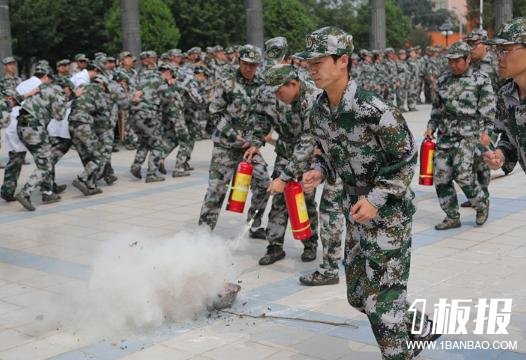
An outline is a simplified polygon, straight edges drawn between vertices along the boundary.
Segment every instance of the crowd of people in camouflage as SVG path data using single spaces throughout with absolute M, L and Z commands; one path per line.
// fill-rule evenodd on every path
M 432 110 L 424 137 L 437 139 L 433 175 L 438 201 L 447 217 L 434 228 L 444 230 L 461 226 L 455 181 L 469 200 L 462 205 L 476 210 L 476 225 L 483 226 L 490 214 L 490 168 L 511 172 L 518 161 L 526 172 L 526 54 L 526 19 L 519 18 L 505 24 L 493 40 L 482 30 L 476 30 L 448 48 L 428 47 L 422 56 L 420 47 L 353 52 L 353 36 L 333 26 L 320 29 L 306 36 L 305 51 L 292 55 L 284 36 L 267 40 L 263 50 L 251 45 L 235 47 L 190 48 L 186 53 L 174 48 L 158 57 L 152 50 L 140 53 L 141 69 L 136 71 L 134 55 L 124 50 L 117 59 L 98 52 L 91 61 L 83 53 L 56 63 L 56 73 L 44 59 L 36 64 L 32 77 L 23 81 L 16 74 L 16 61 L 12 56 L 3 60 L 5 74 L 0 82 L 0 127 L 4 128 L 8 155 L 0 195 L 6 202 L 17 201 L 28 210 L 36 210 L 30 195 L 39 188 L 43 204 L 56 203 L 67 186 L 55 182 L 55 166 L 70 149 L 76 149 L 83 166 L 72 185 L 88 197 L 103 192 L 98 183 L 114 184 L 117 180 L 110 158 L 120 145 L 137 152 L 129 172 L 141 180 L 143 163 L 147 160 L 145 183 L 165 181 L 165 159 L 179 146 L 172 177 L 191 176 L 190 161 L 195 141 L 210 138 L 213 143 L 208 185 L 198 222 L 213 231 L 237 165 L 243 160 L 251 162 L 254 168 L 250 189 L 252 194 L 247 220 L 251 225 L 249 236 L 269 241 L 259 265 L 269 265 L 286 257 L 283 246 L 289 216 L 282 193 L 288 182 L 298 180 L 303 182 L 307 212 L 314 235 L 303 243 L 302 262 L 315 261 L 319 237 L 323 248 L 323 258 L 317 270 L 298 279 L 306 286 L 338 284 L 342 252 L 349 304 L 367 315 L 384 359 L 410 359 L 418 353 L 407 346 L 408 340 L 434 341 L 437 337 L 426 314 L 419 314 L 424 325 L 419 335 L 409 332 L 407 290 L 411 252 L 411 232 L 414 194 L 410 188 L 417 161 L 417 145 L 402 113 L 416 110 L 417 103 L 432 103 Z M 35 170 L 17 193 L 17 184 L 28 151 L 34 158 Z M 268 143 L 276 153 L 272 175 L 260 149 Z M 262 228 L 263 215 L 272 196 L 268 225 Z M 324 182 L 319 209 L 314 195 L 317 186 Z

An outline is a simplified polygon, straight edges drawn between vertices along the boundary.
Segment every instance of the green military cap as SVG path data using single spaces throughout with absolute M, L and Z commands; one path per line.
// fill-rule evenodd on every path
M 265 77 L 265 82 L 267 86 L 271 87 L 273 92 L 277 91 L 279 87 L 283 85 L 292 80 L 299 78 L 298 74 L 296 70 L 292 65 L 288 64 L 278 64 L 268 68 L 264 75 Z
M 172 63 L 165 62 L 158 66 L 158 71 L 160 72 L 169 71 L 174 72 L 175 69 L 174 68 L 171 64 Z
M 71 64 L 69 63 L 71 63 L 69 59 L 63 59 L 57 62 L 57 66 L 62 66 L 62 65 L 66 66 Z
M 242 46 L 239 51 L 240 53 L 240 60 L 250 63 L 260 64 L 262 60 L 262 57 L 259 49 L 252 45 L 249 44 Z
M 488 35 L 486 30 L 482 29 L 476 29 L 469 33 L 468 33 L 464 39 L 464 41 L 485 41 L 488 39 Z
M 160 57 L 160 59 L 165 61 L 169 60 L 170 54 L 169 56 L 169 52 L 164 52 L 166 53 L 162 53 Z
M 371 52 L 373 56 L 376 55 L 380 54 L 379 53 L 379 50 L 372 50 Z
M 220 45 L 216 45 L 214 48 L 214 52 L 219 52 L 224 51 L 224 48 Z
M 198 53 L 196 54 L 201 55 L 202 51 L 203 50 L 199 47 L 193 47 L 186 51 L 187 55 L 189 55 L 194 53 Z
M 420 50 L 421 48 L 421 46 L 419 45 L 417 45 L 413 47 L 414 50 L 417 51 L 415 50 Z
M 353 52 L 351 55 L 351 59 L 358 60 L 359 60 L 360 56 L 359 58 L 359 55 Z
M 497 34 L 495 38 L 486 42 L 493 45 L 523 44 L 526 44 L 526 17 L 520 17 L 512 20 L 502 25 Z
M 105 61 L 110 62 L 116 62 L 116 58 L 112 56 L 107 56 L 105 60 Z
M 16 59 L 14 57 L 11 56 L 4 58 L 2 61 L 4 65 L 6 65 L 10 63 L 16 62 Z
M 286 37 L 276 37 L 270 39 L 265 42 L 265 58 L 269 64 L 269 65 L 273 65 L 278 64 L 284 59 L 288 52 L 288 43 Z
M 39 66 L 47 67 L 50 67 L 50 65 L 48 61 L 44 59 L 40 59 L 42 60 L 38 60 L 36 64 L 37 68 Z
M 241 46 L 242 45 L 234 45 L 233 47 L 234 51 L 238 52 Z
M 107 89 L 109 85 L 109 81 L 108 78 L 101 74 L 97 74 L 93 79 L 93 82 L 105 85 L 105 86 Z
M 194 67 L 194 74 L 201 73 L 203 73 L 207 75 L 208 77 L 209 73 L 209 69 L 204 66 L 200 65 Z
M 74 55 L 74 60 L 77 61 L 89 61 L 89 60 L 85 54 L 81 53 Z
M 50 66 L 40 65 L 35 67 L 35 72 L 33 73 L 37 74 L 46 75 L 50 77 L 54 77 L 54 73 Z
M 391 47 L 389 47 L 385 49 L 384 52 L 386 54 L 390 53 L 394 53 L 395 52 L 393 48 Z
M 226 54 L 230 54 L 234 53 L 234 48 L 232 47 L 227 47 L 226 46 L 225 51 Z
M 102 58 L 107 57 L 107 54 L 103 52 L 97 52 L 94 54 L 94 58 Z
M 16 89 L 11 87 L 7 87 L 2 90 L 2 94 L 7 97 L 11 97 L 19 104 L 21 104 L 24 99 L 24 97 L 16 91 Z
M 446 55 L 446 58 L 451 59 L 455 59 L 463 57 L 466 57 L 471 54 L 471 48 L 466 42 L 460 41 L 453 44 L 449 47 L 448 52 Z
M 404 49 L 399 49 L 398 52 L 399 55 L 403 55 L 401 54 L 405 55 L 406 54 L 406 50 Z
M 154 51 L 144 51 L 140 53 L 140 56 L 141 60 L 149 58 L 157 58 L 157 53 Z
M 60 77 L 62 78 L 57 79 L 56 84 L 63 88 L 68 87 L 71 89 L 75 88 L 74 87 L 74 84 L 72 83 L 70 79 L 64 77 Z
M 119 58 L 121 61 L 125 58 L 128 57 L 132 57 L 135 61 L 135 58 L 131 52 L 129 51 L 124 51 L 119 54 Z
M 205 52 L 206 50 L 206 53 L 210 54 L 214 53 L 215 49 L 214 47 L 206 47 Z
M 371 52 L 366 49 L 361 49 L 359 53 L 361 57 L 367 56 L 371 56 Z
M 352 35 L 348 34 L 344 31 L 336 27 L 329 26 L 317 30 L 307 36 L 305 42 L 305 51 L 296 54 L 295 56 L 305 60 L 307 60 L 330 55 L 336 55 L 338 56 L 346 54 L 350 55 L 353 50 L 353 39 Z
M 171 56 L 175 56 L 182 57 L 183 55 L 182 51 L 180 49 L 174 48 L 176 49 L 172 49 L 169 51 L 169 55 Z
M 125 81 L 128 83 L 130 82 L 130 77 L 124 71 L 118 70 L 117 70 L 114 75 L 114 80 L 118 82 Z

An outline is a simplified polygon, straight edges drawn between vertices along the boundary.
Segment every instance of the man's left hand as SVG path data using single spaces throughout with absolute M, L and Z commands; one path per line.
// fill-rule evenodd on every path
M 351 208 L 351 213 L 353 220 L 361 224 L 363 224 L 369 221 L 375 217 L 378 213 L 378 209 L 369 202 L 366 198 L 362 198 L 355 204 Z

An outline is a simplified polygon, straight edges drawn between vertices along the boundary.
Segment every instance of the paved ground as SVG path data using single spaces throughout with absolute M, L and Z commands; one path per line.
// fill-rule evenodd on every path
M 352 309 L 346 301 L 344 284 L 314 288 L 302 287 L 297 280 L 298 276 L 313 269 L 316 263 L 305 264 L 300 261 L 301 246 L 287 234 L 286 242 L 287 259 L 268 267 L 257 266 L 257 260 L 265 251 L 265 242 L 243 236 L 231 259 L 233 274 L 243 288 L 232 311 L 255 315 L 265 314 L 323 321 L 313 322 L 293 320 L 258 319 L 225 314 L 200 315 L 187 320 L 148 326 L 134 318 L 135 314 L 128 306 L 145 291 L 140 256 L 127 263 L 123 272 L 117 259 L 96 270 L 93 264 L 100 264 L 99 249 L 117 239 L 125 238 L 134 247 L 134 239 L 149 239 L 150 243 L 163 244 L 173 238 L 166 251 L 154 254 L 153 264 L 166 262 L 172 255 L 169 250 L 189 242 L 173 234 L 195 228 L 207 181 L 207 171 L 211 150 L 210 141 L 197 143 L 192 164 L 197 167 L 193 176 L 182 179 L 169 178 L 163 183 L 149 184 L 133 179 L 128 170 L 133 155 L 129 150 L 116 153 L 112 159 L 120 180 L 112 187 L 103 187 L 105 193 L 87 199 L 70 186 L 59 203 L 42 207 L 36 194 L 37 212 L 26 212 L 18 203 L 0 204 L 0 359 L 230 359 L 379 359 L 380 355 L 366 318 Z M 411 299 L 422 298 L 427 299 L 427 311 L 430 315 L 439 298 L 470 299 L 476 304 L 479 298 L 513 298 L 513 307 L 507 335 L 472 335 L 473 323 L 468 324 L 469 335 L 444 335 L 443 340 L 501 340 L 517 342 L 517 350 L 425 350 L 420 357 L 427 359 L 526 359 L 526 290 L 523 284 L 526 255 L 526 176 L 518 168 L 509 176 L 496 179 L 491 184 L 491 211 L 488 223 L 482 227 L 474 227 L 474 210 L 462 210 L 462 229 L 436 233 L 432 226 L 443 218 L 433 188 L 414 185 L 418 209 L 413 226 L 413 251 L 409 289 Z M 122 331 L 109 328 L 103 318 L 91 317 L 93 303 L 83 301 L 89 284 L 95 283 L 91 274 L 98 274 L 98 284 L 126 289 L 126 284 L 141 284 L 128 294 L 104 298 L 107 303 L 99 304 L 106 319 L 122 313 L 128 314 Z M 216 233 L 226 239 L 236 239 L 244 229 L 243 216 L 223 212 Z M 70 153 L 57 168 L 59 183 L 70 183 L 80 168 L 77 153 Z M 407 114 L 407 119 L 419 143 L 429 114 L 429 107 L 420 107 L 420 111 Z M 191 255 L 175 251 L 170 275 L 181 282 L 180 267 L 191 266 Z M 183 296 L 174 304 L 161 304 L 166 309 L 188 308 L 192 303 Z M 324 322 L 348 322 L 353 326 L 336 326 Z M 25 166 L 21 178 L 26 179 L 31 166 Z M 273 151 L 267 148 L 264 154 L 271 160 Z M 206 274 L 195 282 L 211 280 Z M 7 161 L 3 151 L 0 160 Z M 173 156 L 167 165 L 173 166 Z M 473 320 L 475 307 L 470 311 Z

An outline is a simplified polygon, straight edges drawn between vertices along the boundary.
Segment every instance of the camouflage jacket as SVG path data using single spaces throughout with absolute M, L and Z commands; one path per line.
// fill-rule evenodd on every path
M 437 95 L 432 107 L 431 116 L 427 128 L 438 131 L 438 141 L 450 139 L 470 137 L 477 137 L 484 132 L 491 135 L 495 116 L 496 99 L 490 80 L 487 75 L 469 68 L 464 74 L 457 76 L 448 71 L 437 80 Z
M 0 91 L 11 88 L 14 89 L 22 82 L 21 78 L 17 76 L 7 76 L 5 75 L 0 78 Z
M 396 63 L 398 74 L 398 78 L 400 82 L 400 86 L 403 87 L 407 87 L 407 84 L 409 80 L 409 73 L 410 71 L 407 62 L 403 61 L 397 61 Z
M 406 61 L 409 70 L 408 75 L 408 80 L 411 81 L 415 81 L 420 77 L 421 71 L 421 64 L 419 59 L 417 58 L 408 58 Z
M 210 115 L 215 126 L 215 128 L 212 134 L 212 139 L 215 144 L 227 148 L 241 148 L 243 144 L 235 139 L 238 134 L 249 142 L 252 141 L 252 135 L 255 124 L 255 108 L 261 82 L 257 77 L 251 81 L 244 79 L 239 70 L 235 75 L 216 87 L 209 108 Z
M 404 118 L 398 109 L 389 106 L 373 94 L 359 89 L 354 81 L 350 81 L 336 111 L 331 111 L 326 92 L 319 96 L 311 112 L 311 122 L 312 132 L 323 153 L 316 157 L 313 167 L 321 170 L 330 182 L 334 182 L 336 175 L 342 179 L 345 191 L 350 195 L 349 187 L 361 187 L 368 189 L 366 197 L 371 204 L 380 209 L 379 214 L 380 218 L 395 215 L 401 221 L 407 221 L 414 211 L 412 200 L 414 196 L 409 187 L 412 179 L 417 158 L 417 150 L 411 133 Z
M 485 57 L 479 61 L 473 61 L 472 65 L 473 69 L 478 71 L 483 72 L 489 77 L 495 92 L 496 93 L 499 87 L 499 77 L 497 71 L 497 59 L 494 53 L 488 50 Z
M 142 91 L 142 95 L 140 101 L 131 105 L 131 112 L 140 111 L 159 111 L 160 109 L 161 100 L 159 94 L 159 87 L 165 82 L 156 69 L 146 69 L 142 68 L 137 77 L 137 86 L 136 90 Z
M 35 125 L 41 126 L 47 128 L 48 123 L 53 119 L 61 120 L 64 118 L 64 114 L 66 110 L 66 102 L 65 95 L 61 89 L 48 84 L 41 84 L 39 87 L 39 92 L 23 101 L 22 106 L 21 115 L 25 113 L 29 115 L 31 118 L 30 122 Z
M 161 85 L 159 93 L 161 100 L 161 107 L 162 119 L 173 124 L 178 120 L 184 119 L 184 104 L 182 99 L 183 89 L 177 85 L 171 85 L 166 82 Z
M 284 172 L 281 176 L 282 180 L 288 181 L 299 176 L 308 169 L 309 160 L 313 153 L 315 144 L 310 133 L 309 118 L 312 107 L 320 90 L 309 84 L 310 83 L 301 82 L 298 100 L 289 105 L 278 100 L 274 94 L 267 91 L 262 91 L 256 107 L 257 119 L 254 130 L 254 135 L 252 144 L 260 148 L 264 143 L 264 137 L 273 129 L 278 133 L 279 137 L 276 142 L 275 151 L 279 157 L 290 160 Z
M 137 86 L 137 79 L 138 73 L 136 69 L 134 68 L 127 69 L 123 67 L 121 67 L 116 71 L 122 72 L 128 76 L 130 80 L 129 81 L 129 88 L 132 93 L 136 88 Z
M 505 155 L 506 162 L 505 167 L 512 169 L 518 161 L 523 169 L 526 173 L 526 102 L 520 99 L 517 85 L 511 80 L 510 80 L 500 88 L 498 95 L 496 123 L 495 121 L 496 130 L 502 133 L 496 148 L 501 149 Z
M 95 118 L 103 116 L 109 116 L 107 100 L 98 84 L 91 83 L 83 87 L 85 92 L 81 96 L 74 99 L 71 105 L 71 112 L 69 118 L 70 124 L 75 122 L 95 125 Z
M 396 81 L 400 81 L 399 77 L 398 68 L 396 62 L 392 60 L 386 59 L 384 63 L 384 67 L 386 72 L 386 80 L 387 84 L 391 87 L 394 87 Z

